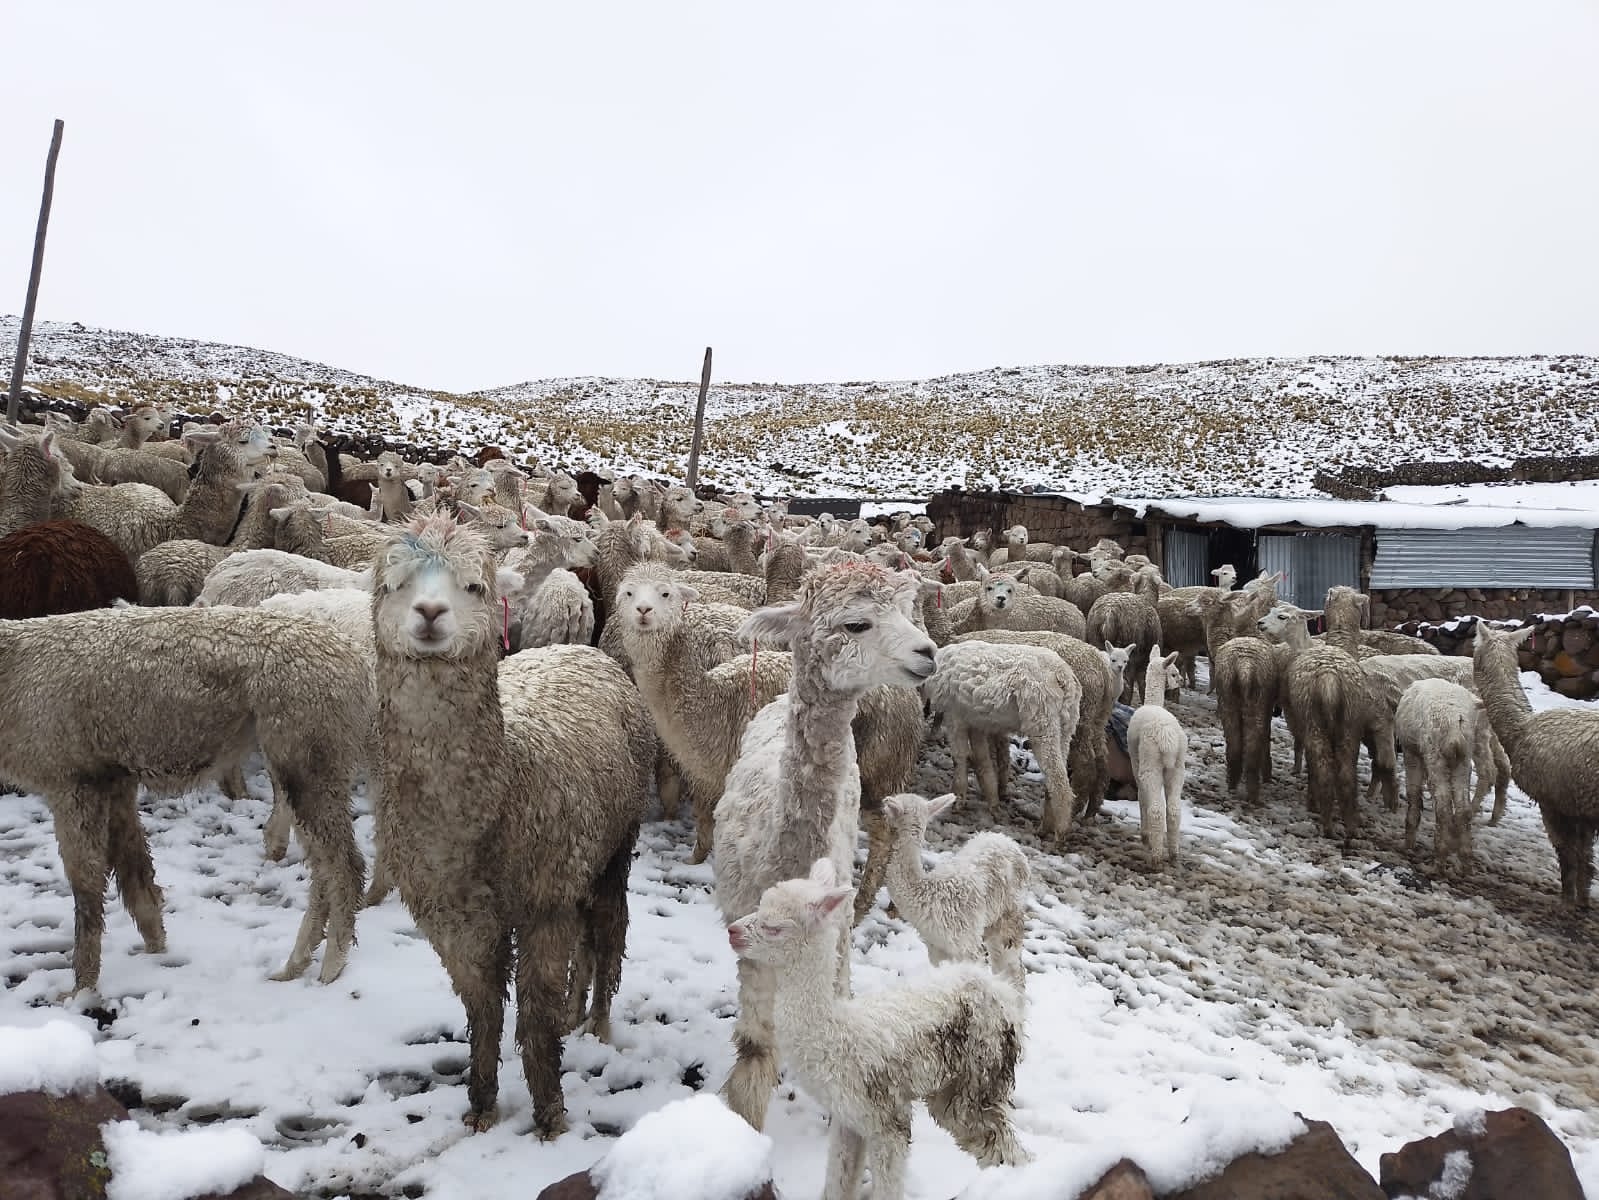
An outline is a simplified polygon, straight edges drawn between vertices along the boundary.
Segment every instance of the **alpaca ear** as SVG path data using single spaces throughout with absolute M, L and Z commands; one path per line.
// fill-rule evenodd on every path
M 744 642 L 757 641 L 777 647 L 789 645 L 802 625 L 799 602 L 791 602 L 786 604 L 758 609 L 751 613 L 739 627 L 738 635 Z
M 886 816 L 897 819 L 904 816 L 906 810 L 904 801 L 899 794 L 885 798 L 883 802 L 883 810 Z
M 1107 653 L 1114 652 L 1116 648 L 1107 638 L 1104 642 L 1104 648 Z
M 1172 652 L 1164 656 L 1163 660 L 1165 669 L 1170 669 L 1180 656 L 1180 652 Z
M 481 520 L 483 516 L 483 510 L 477 506 L 465 501 L 458 501 L 457 506 L 458 510 L 467 514 L 475 520 Z
M 273 508 L 269 510 L 269 516 L 275 521 L 280 523 L 284 521 L 295 511 L 293 507 L 288 506 Z
M 525 583 L 525 577 L 519 573 L 508 568 L 501 567 L 496 570 L 495 579 L 498 592 L 501 596 L 508 596 L 521 590 Z
M 837 881 L 837 875 L 835 866 L 830 858 L 819 858 L 813 862 L 807 877 L 812 881 L 827 886 L 833 886 Z
M 937 819 L 952 808 L 956 800 L 955 794 L 950 792 L 931 800 L 927 815 L 929 820 Z
M 683 599 L 683 603 L 685 607 L 692 603 L 700 598 L 701 594 L 696 588 L 689 584 L 681 583 L 678 586 L 678 591 Z
M 809 905 L 808 915 L 813 925 L 821 925 L 838 912 L 841 907 L 855 896 L 855 889 L 850 887 L 838 887 L 829 889 Z
M 1508 639 L 1509 644 L 1513 646 L 1521 646 L 1532 636 L 1535 630 L 1535 626 L 1529 625 L 1512 633 Z

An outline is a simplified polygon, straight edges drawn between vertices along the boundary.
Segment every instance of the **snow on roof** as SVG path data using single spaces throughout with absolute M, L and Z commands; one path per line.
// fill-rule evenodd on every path
M 1462 485 L 1394 486 L 1384 489 L 1383 495 L 1387 500 L 1405 503 L 1433 505 L 1459 505 L 1559 510 L 1599 511 L 1599 481 L 1583 480 L 1568 482 L 1466 484 Z
M 1219 522 L 1240 528 L 1295 524 L 1309 527 L 1360 526 L 1394 529 L 1434 529 L 1497 528 L 1519 523 L 1527 527 L 1552 528 L 1568 527 L 1599 529 L 1599 503 L 1587 508 L 1563 508 L 1452 502 L 1406 503 L 1393 500 L 1353 501 L 1334 499 L 1282 499 L 1244 496 L 1227 498 L 1141 498 L 1106 496 L 1103 501 L 1133 510 L 1140 517 L 1149 512 L 1204 522 Z

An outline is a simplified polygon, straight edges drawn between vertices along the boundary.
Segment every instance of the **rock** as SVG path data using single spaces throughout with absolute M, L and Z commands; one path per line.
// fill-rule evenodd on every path
M 1570 654 L 1562 650 L 1556 653 L 1551 661 L 1553 667 L 1562 678 L 1574 678 L 1586 673 L 1583 666 Z
M 1590 650 L 1594 647 L 1594 637 L 1588 630 L 1579 626 L 1568 626 L 1560 634 L 1561 649 L 1574 656 Z
M 42 1200 L 103 1200 L 110 1175 L 99 1130 L 102 1123 L 129 1119 L 127 1110 L 101 1086 L 92 1092 L 59 1096 L 36 1092 L 0 1093 L 0 1196 Z M 293 1200 L 293 1194 L 261 1176 L 227 1194 L 209 1193 L 197 1200 Z
M 1583 700 L 1592 698 L 1596 692 L 1596 687 L 1592 679 L 1585 676 L 1577 678 L 1556 678 L 1549 683 L 1550 688 L 1561 695 L 1569 698 Z
M 1521 1107 L 1486 1114 L 1477 1134 L 1458 1127 L 1442 1134 L 1410 1143 L 1397 1152 L 1383 1155 L 1380 1162 L 1381 1185 L 1386 1196 L 1428 1195 L 1432 1184 L 1444 1175 L 1446 1155 L 1461 1150 L 1470 1156 L 1471 1172 L 1462 1189 L 1453 1193 L 1455 1200 L 1507 1200 L 1511 1197 L 1526 1197 L 1541 1200 L 1583 1200 L 1584 1191 L 1576 1175 L 1568 1149 L 1537 1115 Z
M 535 1200 L 597 1200 L 599 1190 L 586 1170 L 569 1176 L 547 1186 L 538 1193 Z M 747 1197 L 746 1200 L 777 1200 L 777 1192 L 769 1180 L 761 1189 Z M 1138 1200 L 1136 1193 L 1129 1193 L 1127 1200 Z
M 1201 1184 L 1169 1195 L 1162 1200 L 1385 1200 L 1385 1193 L 1356 1162 L 1329 1123 L 1306 1120 L 1307 1130 L 1280 1153 L 1268 1156 L 1250 1152 L 1233 1161 L 1221 1174 Z
M 1096 1182 L 1078 1196 L 1076 1200 L 1154 1200 L 1153 1190 L 1143 1171 L 1129 1159 L 1123 1158 L 1115 1164 Z

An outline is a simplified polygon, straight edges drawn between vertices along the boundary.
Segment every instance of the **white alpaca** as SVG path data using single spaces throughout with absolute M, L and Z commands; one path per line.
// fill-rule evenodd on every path
M 853 889 L 839 886 L 831 859 L 816 861 L 809 877 L 780 882 L 764 891 L 757 910 L 729 925 L 729 939 L 742 969 L 753 963 L 775 978 L 777 1024 L 797 1075 L 831 1116 L 828 1168 L 822 1200 L 855 1200 L 863 1164 L 871 1168 L 873 1200 L 904 1200 L 913 1102 L 926 1100 L 930 1116 L 983 1165 L 1022 1165 L 1030 1158 L 1017 1143 L 1010 1119 L 1011 1098 L 1023 1034 L 1023 1003 L 1017 991 L 982 968 L 964 963 L 936 967 L 913 986 L 891 988 L 853 999 L 841 999 L 832 988 L 832 969 L 840 936 L 847 927 Z
M 715 813 L 716 900 L 726 918 L 731 921 L 755 908 L 765 887 L 803 873 L 819 856 L 831 859 L 842 878 L 851 870 L 858 833 L 861 787 L 852 727 L 863 693 L 876 686 L 916 687 L 934 673 L 936 647 L 911 620 L 920 585 L 916 572 L 892 573 L 867 564 L 847 563 L 817 571 L 803 581 L 797 601 L 753 612 L 740 631 L 760 646 L 787 647 L 793 652 L 790 692 L 762 708 L 746 729 L 740 754 L 728 774 Z M 771 971 L 754 962 L 739 962 L 740 1011 L 734 1033 L 737 1061 L 722 1091 L 730 1106 L 759 1130 L 778 1077 L 778 1057 L 772 1013 L 774 980 Z M 836 963 L 826 978 L 848 991 L 847 934 L 835 938 Z
M 1424 785 L 1432 794 L 1435 818 L 1435 861 L 1440 874 L 1448 872 L 1450 856 L 1456 856 L 1463 877 L 1473 870 L 1472 824 L 1479 800 L 1491 784 L 1496 770 L 1492 733 L 1483 701 L 1458 683 L 1438 678 L 1423 678 L 1407 686 L 1397 705 L 1394 731 L 1404 755 L 1407 802 L 1405 846 L 1414 849 L 1421 815 Z M 1482 781 L 1476 798 L 1471 794 L 1470 775 L 1474 764 Z
M 931 801 L 914 793 L 891 796 L 883 802 L 892 846 L 887 873 L 888 890 L 899 913 L 922 937 L 934 966 L 949 960 L 983 962 L 984 950 L 993 973 L 1020 989 L 1026 985 L 1020 955 L 1025 920 L 1021 897 L 1031 874 L 1024 851 L 1009 837 L 989 830 L 974 835 L 955 853 L 930 870 L 924 869 L 922 853 L 927 823 L 946 812 L 956 801 L 952 793 Z
M 1179 655 L 1175 651 L 1163 657 L 1156 642 L 1146 671 L 1143 704 L 1133 714 L 1128 725 L 1128 754 L 1137 787 L 1142 837 L 1152 866 L 1177 862 L 1180 851 L 1180 830 L 1187 738 L 1177 717 L 1164 708 L 1166 690 L 1180 685 L 1180 675 L 1175 666 Z

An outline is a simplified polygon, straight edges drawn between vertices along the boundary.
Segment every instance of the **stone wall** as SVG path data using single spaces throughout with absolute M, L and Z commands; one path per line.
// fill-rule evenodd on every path
M 1520 670 L 1536 672 L 1553 691 L 1574 699 L 1589 700 L 1599 697 L 1599 612 L 1586 606 L 1565 614 L 1537 614 L 1525 619 L 1492 622 L 1497 627 L 1520 627 L 1530 623 L 1537 629 L 1518 654 Z M 1438 624 L 1408 621 L 1399 628 L 1436 646 L 1443 654 L 1470 655 L 1479 617 L 1471 616 Z
M 1480 616 L 1496 621 L 1524 621 L 1539 613 L 1568 611 L 1577 606 L 1588 604 L 1599 605 L 1599 592 L 1527 589 L 1419 588 L 1398 590 L 1381 589 L 1372 591 L 1370 620 L 1373 627 L 1390 627 L 1412 622 L 1438 623 L 1465 616 Z
M 1124 552 L 1150 554 L 1150 540 L 1144 523 L 1114 515 L 1106 509 L 1088 508 L 1060 497 L 993 492 L 973 493 L 950 491 L 933 496 L 926 512 L 936 527 L 936 537 L 967 536 L 982 528 L 994 533 L 1017 524 L 1027 527 L 1031 541 L 1068 545 L 1077 550 L 1085 550 L 1101 538 L 1111 538 L 1123 547 Z
M 1439 462 L 1417 461 L 1396 464 L 1385 468 L 1350 466 L 1330 471 L 1317 471 L 1313 478 L 1314 487 L 1338 498 L 1356 500 L 1374 499 L 1384 488 L 1402 485 L 1456 485 L 1474 483 L 1531 482 L 1564 482 L 1599 479 L 1599 455 L 1548 455 L 1519 458 L 1504 466 L 1455 461 Z

